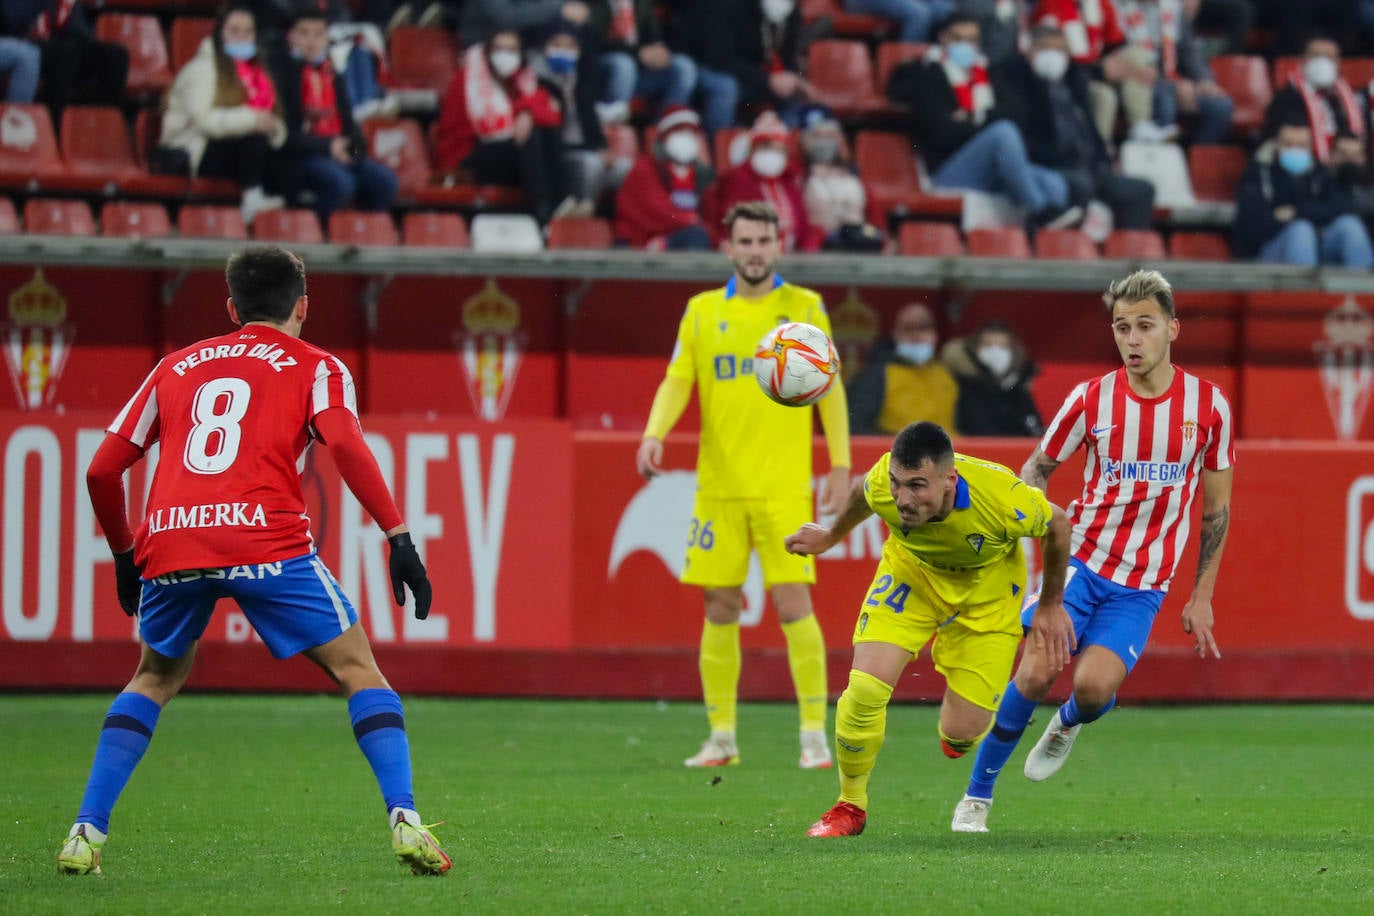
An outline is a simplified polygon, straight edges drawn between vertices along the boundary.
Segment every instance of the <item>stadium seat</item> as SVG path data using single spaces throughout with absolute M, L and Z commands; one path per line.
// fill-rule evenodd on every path
M 389 61 L 391 85 L 395 88 L 433 90 L 437 97 L 442 97 L 459 66 L 458 51 L 453 37 L 447 30 L 439 28 L 399 26 L 391 30 L 389 41 Z
M 115 182 L 136 178 L 143 173 L 136 160 L 126 123 L 120 110 L 114 107 L 68 106 L 63 110 L 60 136 L 62 157 L 70 174 Z
M 1293 76 L 1301 73 L 1305 57 L 1299 56 L 1280 56 L 1274 60 L 1272 71 L 1272 85 L 1275 90 L 1287 85 Z
M 882 17 L 847 13 L 843 11 L 841 0 L 802 0 L 800 5 L 804 22 L 808 24 L 820 19 L 830 19 L 830 32 L 838 36 L 864 39 L 879 38 L 888 34 L 893 30 L 893 22 Z
M 101 235 L 109 237 L 140 238 L 165 238 L 172 234 L 166 209 L 160 203 L 117 201 L 106 202 L 101 211 Z
M 1188 164 L 1195 196 L 1200 200 L 1233 203 L 1241 177 L 1248 164 L 1248 158 L 1244 150 L 1237 147 L 1216 145 L 1194 145 L 1189 149 Z
M 922 192 L 920 172 L 917 166 L 917 152 L 906 135 L 881 131 L 861 130 L 856 135 L 854 145 L 854 162 L 860 177 L 865 183 L 877 207 L 883 211 L 937 218 L 960 218 L 963 213 L 963 198 L 959 195 L 929 195 Z
M 11 186 L 25 187 L 64 175 L 66 171 L 60 159 L 54 130 L 46 105 L 7 103 L 0 105 L 0 184 Z
M 1342 59 L 1340 66 L 1340 75 L 1354 90 L 1367 89 L 1374 81 L 1374 58 L 1364 57 L 1350 57 Z
M 426 139 L 417 122 L 411 119 L 374 119 L 363 122 L 361 127 L 368 144 L 369 155 L 387 166 L 397 175 L 401 195 L 408 196 L 428 185 L 430 178 L 430 164 Z
M 160 93 L 170 85 L 172 77 L 167 44 L 156 16 L 108 13 L 99 17 L 96 29 L 97 38 L 103 41 L 122 45 L 129 50 L 130 59 L 125 91 L 126 96 L 139 97 Z
M 1041 259 L 1050 260 L 1096 260 L 1100 257 L 1097 246 L 1087 235 L 1076 229 L 1043 229 L 1036 233 L 1035 242 L 1036 256 Z
M 440 247 L 467 248 L 471 245 L 467 227 L 461 216 L 455 213 L 414 212 L 405 214 L 402 228 L 403 244 L 409 247 Z
M 170 35 L 171 72 L 173 77 L 196 53 L 202 41 L 213 33 L 214 19 L 206 17 L 192 17 L 182 16 L 173 20 Z
M 1211 69 L 1216 80 L 1236 104 L 1232 129 L 1244 133 L 1252 132 L 1261 127 L 1266 109 L 1274 96 L 1267 64 L 1262 57 L 1246 55 L 1222 55 L 1211 59 Z
M 595 218 L 564 218 L 552 220 L 548 225 L 547 248 L 552 249 L 569 248 L 592 249 L 607 249 L 611 247 L 613 239 L 612 227 L 606 220 Z
M 258 213 L 253 222 L 252 229 L 254 238 L 260 241 L 307 244 L 320 243 L 324 241 L 319 221 L 315 213 L 307 209 L 276 209 Z
M 1127 141 L 1120 146 L 1119 163 L 1121 173 L 1128 176 L 1144 179 L 1150 182 L 1155 188 L 1154 206 L 1159 209 L 1186 208 L 1194 207 L 1197 202 L 1190 179 L 1188 165 L 1181 148 L 1177 144 Z
M 1167 258 L 1163 240 L 1157 232 L 1150 230 L 1122 230 L 1114 230 L 1103 243 L 1103 253 L 1106 258 L 1156 260 Z
M 188 205 L 182 207 L 178 216 L 178 231 L 181 236 L 189 238 L 197 238 L 245 240 L 249 237 L 239 208 L 234 206 L 220 206 Z
M 964 247 L 957 228 L 953 224 L 938 222 L 906 221 L 901 224 L 898 237 L 899 252 L 904 255 L 926 257 L 957 257 L 965 254 Z
M 18 216 L 12 200 L 7 197 L 0 197 L 0 234 L 14 234 L 19 232 L 19 225 Z
M 395 225 L 389 213 L 344 210 L 331 213 L 328 225 L 329 241 L 336 244 L 364 246 L 396 246 L 399 242 Z
M 967 237 L 968 255 L 975 257 L 990 257 L 1027 259 L 1031 257 L 1030 247 L 1024 231 L 1016 227 L 1004 227 L 1000 228 L 983 228 L 971 230 Z
M 473 218 L 470 229 L 472 250 L 477 251 L 504 253 L 536 253 L 544 250 L 544 242 L 538 225 L 532 217 L 526 214 L 502 213 L 480 213 Z
M 893 70 L 898 66 L 909 61 L 920 59 L 927 51 L 930 46 L 926 44 L 896 41 L 879 44 L 876 57 L 876 74 L 875 89 L 879 95 L 885 96 L 889 79 Z
M 875 91 L 873 67 L 866 44 L 856 41 L 826 39 L 814 42 L 807 51 L 807 78 L 815 88 L 816 100 L 829 107 L 842 117 L 855 117 L 873 113 L 884 107 Z
M 1169 255 L 1172 259 L 1206 261 L 1228 261 L 1232 258 L 1227 240 L 1220 234 L 1204 232 L 1174 232 L 1169 243 Z
M 86 236 L 95 234 L 95 226 L 90 208 L 84 201 L 46 198 L 31 198 L 26 204 L 24 210 L 25 229 L 27 233 L 37 235 L 59 235 Z

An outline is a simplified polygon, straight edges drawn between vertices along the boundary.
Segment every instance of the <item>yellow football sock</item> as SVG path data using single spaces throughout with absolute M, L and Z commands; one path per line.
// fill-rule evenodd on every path
M 822 632 L 814 614 L 801 619 L 781 624 L 786 639 L 789 663 L 798 700 L 801 731 L 825 731 L 828 699 L 825 649 Z
M 867 784 L 885 735 L 886 709 L 894 688 L 866 672 L 851 669 L 848 686 L 837 703 L 836 724 L 836 749 L 841 788 L 840 800 L 866 810 L 868 805 Z
M 712 731 L 735 732 L 737 688 L 741 667 L 739 623 L 717 624 L 707 620 L 704 624 L 700 648 L 699 665 L 708 720 Z

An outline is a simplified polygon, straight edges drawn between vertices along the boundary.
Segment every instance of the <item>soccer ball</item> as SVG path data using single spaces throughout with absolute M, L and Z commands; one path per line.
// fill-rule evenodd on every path
M 839 374 L 840 367 L 836 347 L 821 328 L 801 322 L 791 322 L 777 326 L 760 341 L 753 362 L 755 377 L 761 389 L 773 401 L 786 406 L 807 406 L 819 401 L 830 390 Z

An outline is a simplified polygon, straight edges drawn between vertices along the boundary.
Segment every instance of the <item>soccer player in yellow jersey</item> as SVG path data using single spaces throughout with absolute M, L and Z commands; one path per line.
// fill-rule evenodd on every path
M 929 640 L 934 666 L 947 680 L 938 723 L 942 749 L 951 759 L 964 755 L 988 731 L 1022 634 L 1021 612 L 1027 568 L 1019 539 L 1031 536 L 1042 540 L 1045 579 L 1028 638 L 1060 669 L 1074 648 L 1072 623 L 1062 604 L 1071 533 L 1064 511 L 1004 466 L 955 453 L 946 431 L 933 422 L 908 425 L 895 438 L 892 447 L 852 489 L 844 509 L 829 528 L 809 523 L 785 540 L 788 551 L 810 557 L 839 544 L 854 527 L 875 512 L 890 531 L 874 579 L 863 602 L 853 638 L 854 656 L 848 685 L 837 704 L 835 737 L 841 788 L 839 801 L 808 830 L 808 837 L 857 836 L 866 826 L 868 780 L 884 738 L 887 705 L 901 672 Z
M 801 320 L 830 333 L 829 319 L 817 293 L 786 283 L 773 269 L 780 252 L 778 214 L 767 202 L 735 205 L 725 219 L 734 274 L 725 287 L 696 295 L 688 302 L 665 379 L 657 391 L 636 461 L 638 472 L 649 479 L 661 471 L 663 440 L 688 404 L 694 382 L 699 390 L 702 424 L 697 464 L 697 490 L 681 581 L 704 588 L 705 617 L 699 661 L 710 734 L 699 752 L 683 762 L 690 767 L 737 764 L 736 699 L 741 662 L 739 624 L 751 545 L 756 551 L 786 639 L 790 667 L 800 709 L 801 768 L 831 768 L 832 762 L 825 735 L 827 696 L 824 638 L 813 612 L 809 586 L 816 580 L 813 560 L 784 550 L 785 535 L 812 518 L 812 410 L 776 405 L 759 390 L 751 365 L 758 342 L 776 325 Z M 846 394 L 839 380 L 818 405 L 829 449 L 830 471 L 822 486 L 821 512 L 837 512 L 848 491 L 850 459 Z

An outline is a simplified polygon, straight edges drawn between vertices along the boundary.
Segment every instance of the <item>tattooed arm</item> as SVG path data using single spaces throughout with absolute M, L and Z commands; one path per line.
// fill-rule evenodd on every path
M 1203 658 L 1209 653 L 1220 659 L 1220 653 L 1212 632 L 1213 624 L 1212 598 L 1219 570 L 1220 562 L 1229 529 L 1233 470 L 1229 468 L 1221 471 L 1202 471 L 1202 484 L 1204 491 L 1202 522 L 1200 527 L 1197 572 L 1193 590 L 1182 612 L 1183 630 L 1195 637 L 1195 649 Z
M 1061 462 L 1055 460 L 1047 456 L 1038 446 L 1021 469 L 1020 478 L 1027 483 L 1045 492 L 1049 477 Z

